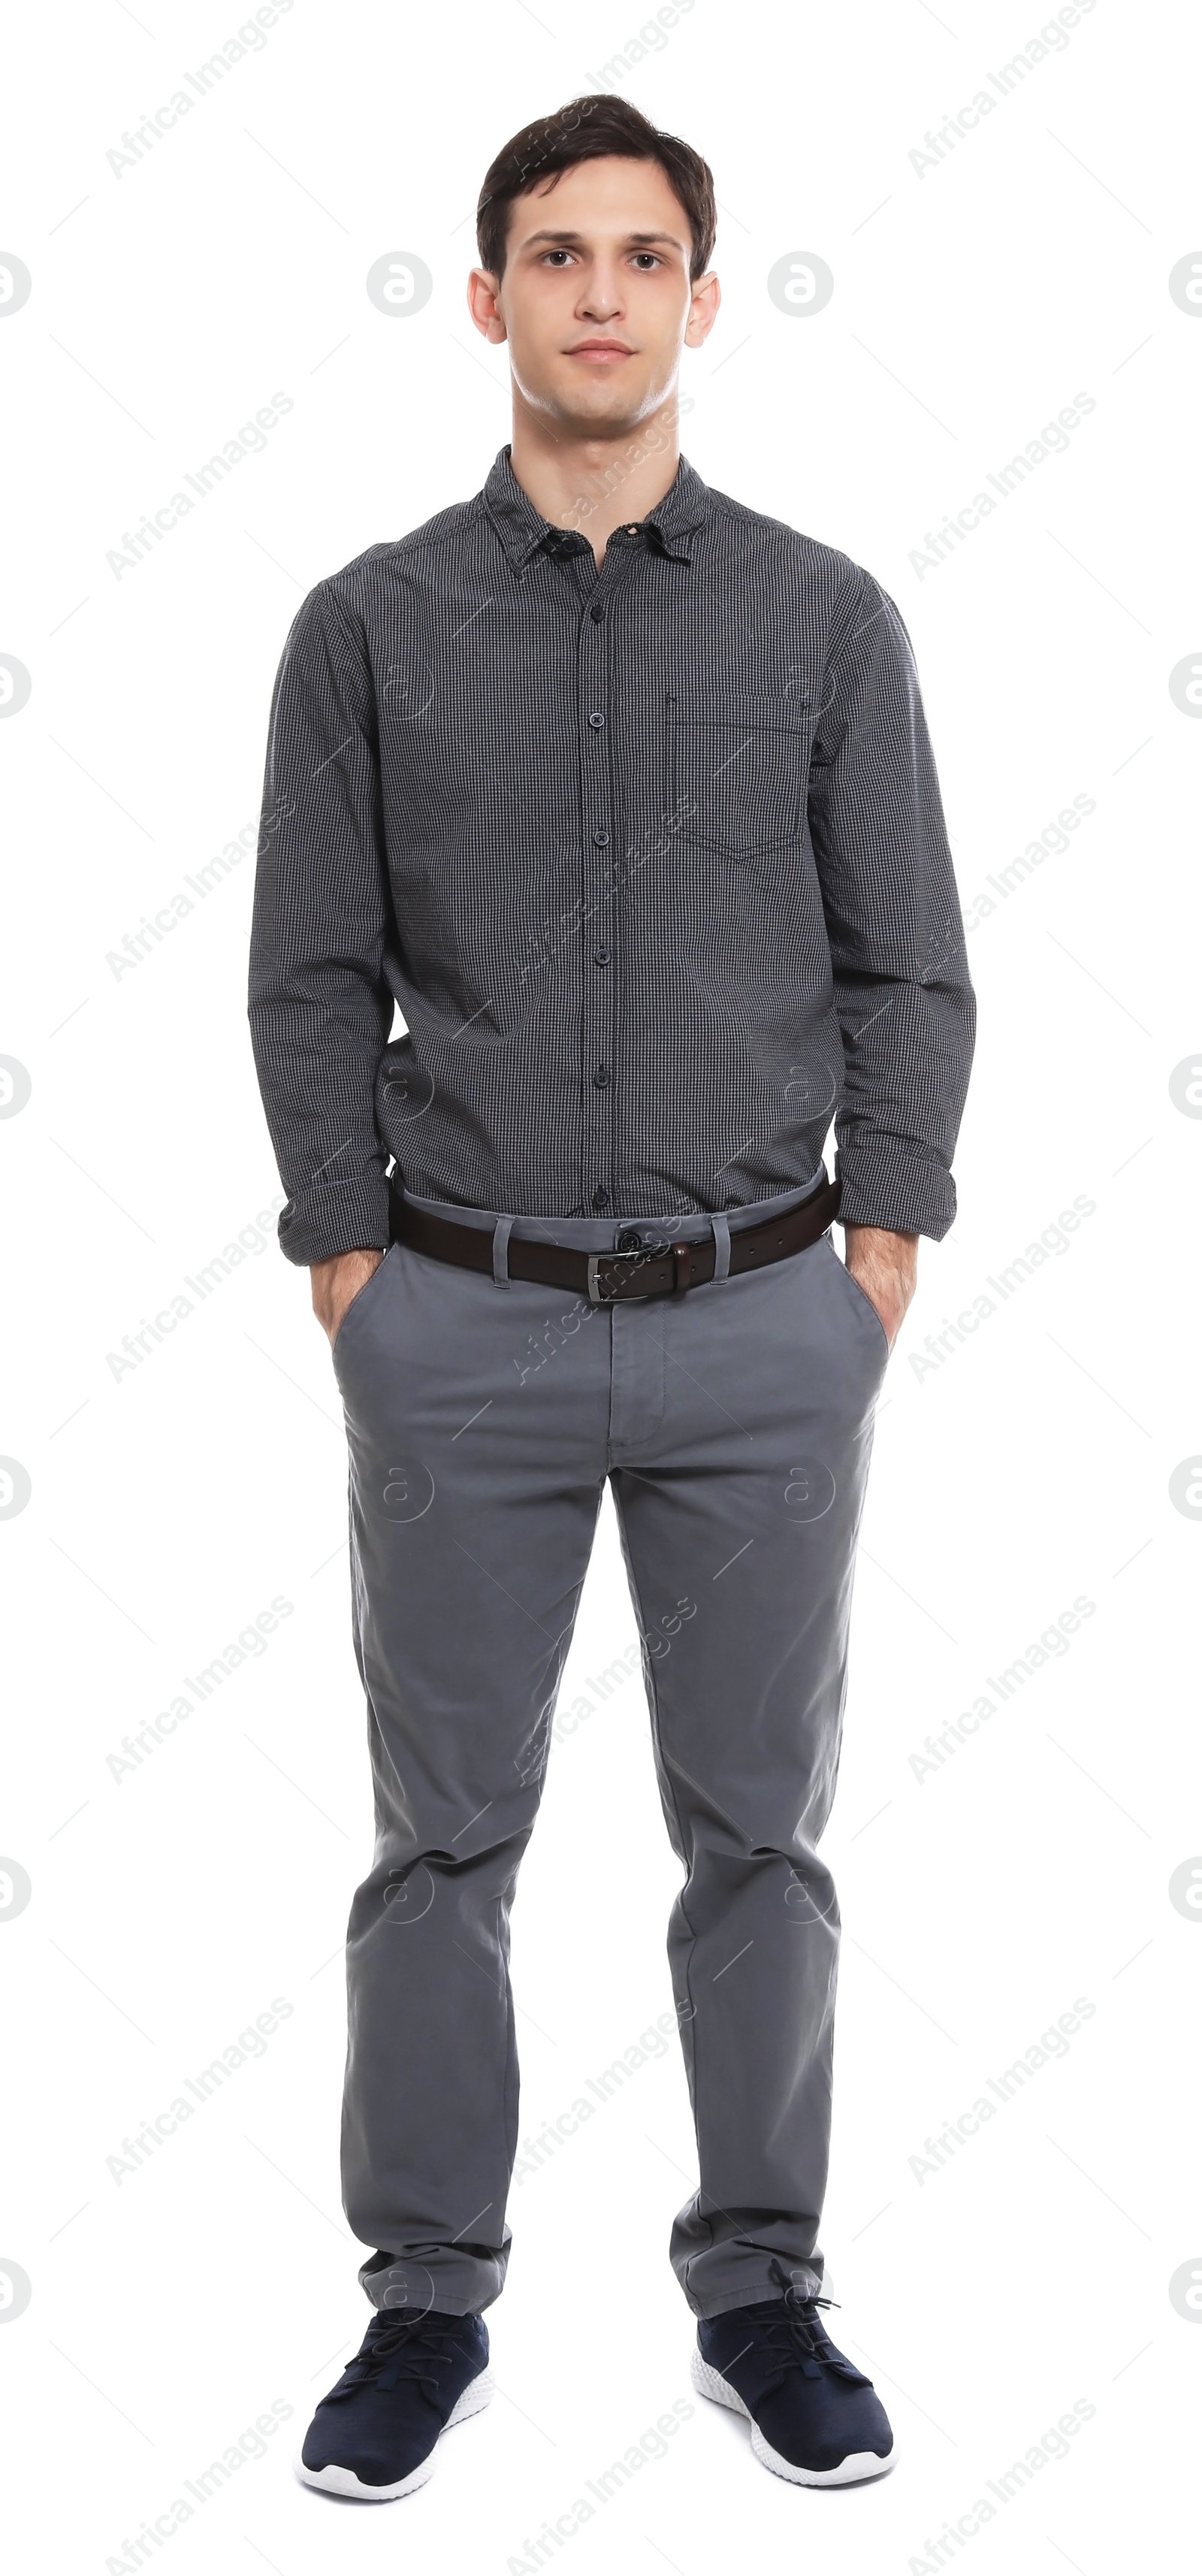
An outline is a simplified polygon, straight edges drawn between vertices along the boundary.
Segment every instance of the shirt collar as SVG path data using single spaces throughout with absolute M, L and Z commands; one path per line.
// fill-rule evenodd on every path
M 540 513 L 512 471 L 510 446 L 506 444 L 498 453 L 483 487 L 482 500 L 516 572 L 522 571 L 532 555 L 549 541 L 566 534 Z M 703 522 L 708 505 L 708 489 L 688 460 L 681 454 L 673 483 L 641 524 L 653 533 L 651 542 L 670 559 L 690 561 L 689 540 Z

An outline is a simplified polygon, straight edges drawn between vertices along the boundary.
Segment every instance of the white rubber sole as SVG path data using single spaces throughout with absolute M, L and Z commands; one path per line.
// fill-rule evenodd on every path
M 813 2487 L 832 2487 L 873 2478 L 890 2470 L 896 2461 L 896 2445 L 884 2457 L 872 2452 L 851 2453 L 832 2470 L 810 2470 L 788 2461 L 768 2444 L 746 2405 L 734 2387 L 709 2365 L 695 2346 L 691 2358 L 691 2379 L 698 2393 L 744 2416 L 750 2424 L 752 2452 L 768 2470 L 789 2481 Z
M 344 2497 L 369 2503 L 400 2499 L 414 2492 L 428 2481 L 434 2471 L 436 2453 L 442 2438 L 441 2433 L 429 2454 L 407 2477 L 391 2484 L 381 2486 L 364 2484 L 352 2470 L 335 2464 L 317 2470 L 308 2468 L 298 2451 L 293 2465 L 298 2479 L 314 2487 Z M 466 2388 L 449 2416 L 444 2433 L 481 2410 L 489 2403 L 496 2390 L 490 2367 L 486 2366 Z

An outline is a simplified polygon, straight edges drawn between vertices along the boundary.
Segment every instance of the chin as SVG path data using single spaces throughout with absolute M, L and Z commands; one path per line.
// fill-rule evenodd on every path
M 644 392 L 628 377 L 587 379 L 574 375 L 564 397 L 564 413 L 582 421 L 595 419 L 606 425 L 617 424 L 637 417 L 644 406 Z

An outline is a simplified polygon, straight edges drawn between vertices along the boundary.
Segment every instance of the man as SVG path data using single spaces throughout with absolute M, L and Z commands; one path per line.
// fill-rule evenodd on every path
M 508 1965 L 509 1906 L 541 1790 L 555 1699 L 608 1476 L 641 1634 L 664 1819 L 685 1872 L 668 1944 L 698 2144 L 700 2186 L 674 2221 L 670 2256 L 697 2325 L 696 2387 L 749 2417 L 758 2459 L 797 2484 L 846 2484 L 889 2467 L 893 2436 L 873 2387 L 826 2335 L 818 2230 L 827 2170 L 838 1911 L 818 1846 L 837 1775 L 853 1560 L 880 1382 L 915 1284 L 918 1236 L 943 1237 L 956 1209 L 950 1166 L 972 1055 L 973 1001 L 940 800 L 906 633 L 894 604 L 848 558 L 707 487 L 676 444 L 680 351 L 704 343 L 718 312 L 711 171 L 619 97 L 591 96 L 513 138 L 485 179 L 468 304 L 481 335 L 511 351 L 514 431 L 478 494 L 314 588 L 289 635 L 273 704 L 252 949 L 250 1016 L 264 1103 L 288 1198 L 279 1233 L 329 1336 L 348 1429 L 354 1641 L 367 1700 L 378 1831 L 374 1863 L 350 1914 L 343 2193 L 374 2315 L 360 2353 L 318 2409 L 296 2465 L 312 2484 L 375 2500 L 409 2493 L 430 2474 L 437 2439 L 490 2395 L 485 2309 L 503 2288 L 519 2095 Z M 835 1181 L 820 1160 L 834 1118 Z

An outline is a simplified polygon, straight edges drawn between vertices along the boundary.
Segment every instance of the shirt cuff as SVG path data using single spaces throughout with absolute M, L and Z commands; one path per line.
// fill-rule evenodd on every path
M 843 1184 L 837 1222 L 924 1235 L 939 1242 L 952 1226 L 958 1209 L 955 1182 L 942 1162 L 894 1146 L 888 1139 L 874 1143 L 865 1142 L 835 1154 L 835 1176 Z
M 387 1249 L 391 1236 L 389 1189 L 384 1175 L 372 1173 L 351 1181 L 313 1191 L 289 1201 L 279 1217 L 278 1238 L 285 1256 L 297 1266 L 309 1266 L 355 1248 Z

